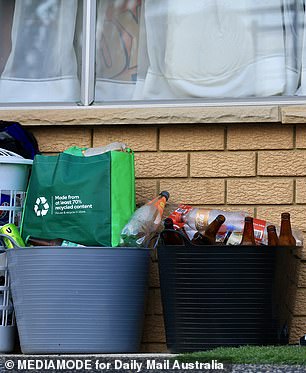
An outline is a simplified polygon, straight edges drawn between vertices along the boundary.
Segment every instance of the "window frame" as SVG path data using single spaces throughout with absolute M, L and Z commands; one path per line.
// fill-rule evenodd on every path
M 91 105 L 94 101 L 95 97 L 94 89 L 95 91 L 95 45 L 96 23 L 96 7 L 97 3 L 96 0 L 83 0 L 83 23 L 82 58 L 82 62 L 81 87 L 81 94 L 80 101 L 82 105 L 87 106 Z

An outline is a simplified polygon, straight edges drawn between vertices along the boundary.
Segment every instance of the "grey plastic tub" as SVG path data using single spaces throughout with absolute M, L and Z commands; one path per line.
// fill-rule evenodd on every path
M 144 314 L 145 297 L 147 288 L 148 270 L 150 254 L 148 249 L 130 248 L 113 248 L 75 247 L 71 248 L 55 247 L 34 247 L 32 248 L 16 248 L 7 250 L 9 272 L 11 280 L 11 288 L 22 352 L 30 354 L 65 353 L 112 353 L 137 352 L 140 346 Z

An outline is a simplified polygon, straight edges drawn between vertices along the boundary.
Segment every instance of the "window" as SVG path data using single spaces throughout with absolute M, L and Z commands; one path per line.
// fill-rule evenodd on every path
M 81 8 L 77 0 L 18 0 L 12 1 L 0 0 L 0 12 L 2 16 L 0 39 L 1 53 L 0 103 L 27 102 L 74 102 L 80 100 L 80 75 L 78 71 L 77 56 L 79 51 L 80 15 Z
M 37 102 L 80 102 L 86 105 L 96 103 L 180 100 L 230 99 L 304 96 L 306 91 L 306 48 L 305 7 L 304 0 L 84 0 L 0 0 L 0 103 Z

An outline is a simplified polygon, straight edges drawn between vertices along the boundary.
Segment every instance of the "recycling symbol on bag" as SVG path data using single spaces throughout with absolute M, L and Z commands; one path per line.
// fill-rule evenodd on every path
M 44 216 L 48 213 L 49 207 L 49 205 L 46 198 L 44 197 L 38 197 L 34 206 L 34 210 L 37 216 Z

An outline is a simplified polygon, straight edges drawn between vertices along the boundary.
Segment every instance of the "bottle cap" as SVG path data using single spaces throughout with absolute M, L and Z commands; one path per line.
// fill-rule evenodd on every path
M 290 213 L 286 212 L 285 212 L 281 214 L 281 218 L 284 219 L 290 219 Z
M 165 191 L 163 191 L 159 194 L 167 199 L 165 200 L 168 201 L 170 195 L 169 192 Z
M 226 219 L 224 215 L 220 214 L 221 215 L 218 215 L 216 219 L 217 219 L 217 221 L 224 223 Z
M 165 218 L 164 223 L 164 227 L 167 228 L 171 227 L 172 229 L 173 225 L 173 220 L 170 218 Z
M 276 230 L 276 229 L 275 225 L 268 225 L 267 228 L 268 231 Z

